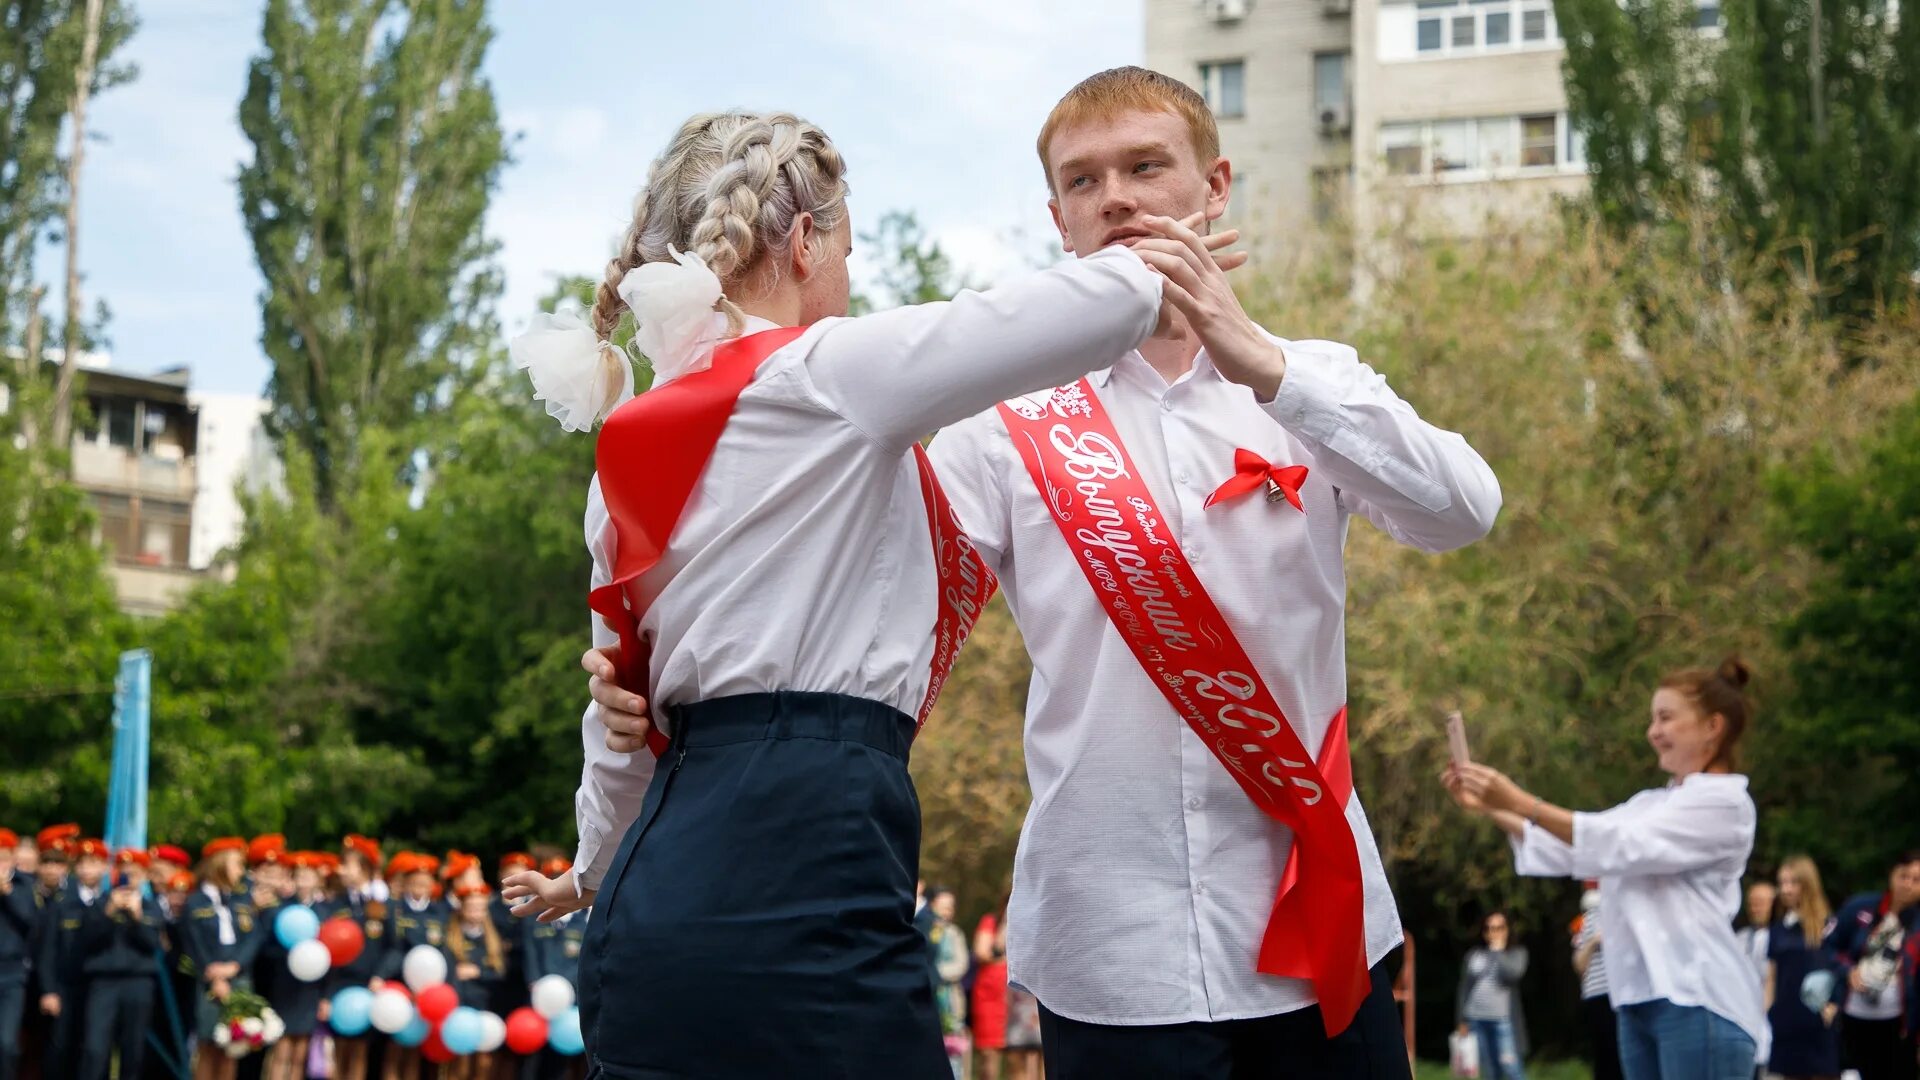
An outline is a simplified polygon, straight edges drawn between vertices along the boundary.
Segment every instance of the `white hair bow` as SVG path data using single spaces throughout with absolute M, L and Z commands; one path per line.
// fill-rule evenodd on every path
M 635 393 L 631 361 L 626 352 L 601 338 L 577 310 L 538 314 L 527 331 L 510 341 L 510 354 L 517 368 L 527 370 L 536 396 L 567 431 L 589 431 Z M 721 282 L 698 256 L 669 249 L 673 260 L 645 264 L 626 273 L 616 290 L 637 318 L 633 347 L 648 359 L 655 374 L 654 385 L 709 367 L 720 330 L 713 312 L 722 295 Z

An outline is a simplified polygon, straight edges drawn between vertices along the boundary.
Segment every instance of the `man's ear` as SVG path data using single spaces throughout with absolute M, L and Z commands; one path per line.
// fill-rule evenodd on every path
M 1074 253 L 1074 247 L 1071 238 L 1062 218 L 1057 198 L 1049 197 L 1048 206 L 1051 217 L 1061 238 L 1062 250 L 1067 253 Z
M 1207 174 L 1208 193 L 1206 203 L 1206 220 L 1210 222 L 1221 218 L 1227 211 L 1232 188 L 1232 170 L 1230 162 L 1224 157 L 1217 160 Z

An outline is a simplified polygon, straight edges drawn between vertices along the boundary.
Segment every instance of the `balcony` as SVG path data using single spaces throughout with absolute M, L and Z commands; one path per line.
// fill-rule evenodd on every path
M 86 489 L 191 502 L 197 490 L 197 470 L 192 460 L 135 454 L 120 446 L 75 439 L 72 449 L 72 473 L 75 483 Z

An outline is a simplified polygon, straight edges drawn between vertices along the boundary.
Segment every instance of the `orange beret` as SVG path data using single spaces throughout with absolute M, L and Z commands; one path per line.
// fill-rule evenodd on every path
M 170 876 L 166 884 L 167 891 L 191 891 L 195 886 L 195 879 L 192 873 L 185 871 L 179 871 Z
M 570 861 L 564 858 L 555 857 L 549 859 L 541 868 L 541 873 L 548 878 L 558 878 L 570 872 L 572 868 Z
M 277 834 L 266 834 L 254 838 L 248 846 L 247 851 L 248 863 L 253 866 L 279 862 L 287 853 L 287 844 L 284 836 Z
M 182 866 L 190 864 L 192 860 L 188 853 L 182 848 L 172 845 L 159 845 L 152 848 L 149 853 L 153 859 L 166 861 Z
M 456 851 L 449 851 L 441 875 L 443 879 L 451 881 L 458 878 L 469 871 L 478 869 L 480 865 L 479 859 L 473 855 Z
M 16 833 L 9 829 L 0 828 L 0 848 L 11 849 L 17 847 L 19 843 L 19 839 Z
M 51 826 L 43 829 L 37 834 L 36 841 L 38 847 L 45 851 L 52 851 L 67 855 L 69 842 L 79 837 L 81 830 L 78 825 L 69 823 Z
M 147 852 L 136 848 L 126 848 L 118 852 L 114 859 L 115 865 L 131 864 L 146 868 L 151 867 L 151 858 Z
M 429 854 L 419 853 L 415 856 L 417 861 L 416 872 L 421 872 L 433 874 L 439 870 L 440 860 L 436 857 Z
M 86 838 L 73 845 L 73 850 L 75 858 L 84 858 L 88 857 L 106 859 L 109 853 L 108 849 L 104 841 L 96 838 Z
M 492 895 L 492 890 L 485 882 L 462 885 L 455 889 L 455 897 L 461 899 L 474 895 L 487 896 Z
M 532 856 L 524 852 L 508 852 L 500 858 L 498 865 L 498 871 L 503 876 L 516 868 L 534 869 L 536 864 Z
M 415 872 L 419 867 L 419 855 L 409 851 L 402 851 L 395 854 L 389 862 L 386 871 L 386 877 L 398 877 Z
M 207 859 L 226 851 L 235 851 L 245 853 L 248 846 L 246 841 L 239 837 L 230 836 L 217 838 L 209 841 L 202 848 L 202 858 Z
M 343 840 L 342 845 L 343 849 L 358 852 L 373 866 L 378 867 L 383 859 L 378 841 L 359 834 L 348 834 Z

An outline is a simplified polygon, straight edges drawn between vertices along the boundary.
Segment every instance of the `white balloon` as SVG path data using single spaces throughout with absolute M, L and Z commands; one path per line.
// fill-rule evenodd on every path
M 316 939 L 310 939 L 296 944 L 288 953 L 288 969 L 300 981 L 310 983 L 318 981 L 325 976 L 332 966 L 331 954 L 325 944 Z
M 482 1034 L 477 1053 L 490 1053 L 500 1048 L 504 1043 L 506 1036 L 506 1025 L 503 1017 L 491 1012 L 483 1012 L 481 1016 Z
M 414 1006 L 405 994 L 397 990 L 382 989 L 374 994 L 370 1012 L 372 1027 L 385 1034 L 394 1034 L 406 1028 L 414 1018 Z
M 416 993 L 432 986 L 447 982 L 447 964 L 444 954 L 437 948 L 427 945 L 417 945 L 406 954 L 403 963 L 403 977 L 406 984 Z
M 531 1005 L 538 1014 L 550 1021 L 572 1007 L 575 1001 L 575 990 L 564 975 L 549 974 L 536 981 L 530 989 Z

